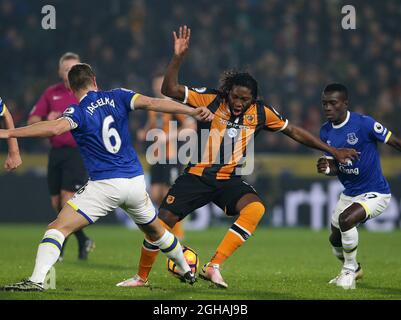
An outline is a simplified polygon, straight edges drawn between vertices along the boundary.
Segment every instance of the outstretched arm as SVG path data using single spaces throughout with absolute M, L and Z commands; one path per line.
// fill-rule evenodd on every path
M 391 134 L 391 135 L 388 141 L 387 140 L 387 144 L 391 146 L 399 151 L 401 151 L 401 140 L 398 138 L 393 135 L 395 134 Z
M 149 96 L 137 95 L 139 96 L 135 99 L 134 106 L 135 109 L 141 109 L 162 112 L 167 113 L 180 114 L 184 114 L 189 115 L 193 117 L 198 121 L 209 122 L 213 119 L 213 113 L 209 109 L 201 107 L 202 108 L 192 108 L 177 102 L 171 100 L 148 97 Z
M 162 85 L 161 90 L 162 94 L 171 98 L 183 101 L 185 97 L 185 86 L 178 83 L 178 75 L 181 64 L 188 50 L 190 38 L 191 30 L 186 25 L 180 27 L 178 34 L 174 31 L 173 33 L 174 41 L 174 54 L 167 68 Z
M 71 126 L 69 121 L 65 118 L 61 118 L 57 120 L 47 121 L 42 121 L 28 126 L 17 128 L 5 130 L 0 130 L 0 138 L 7 139 L 11 138 L 34 137 L 49 137 L 62 134 L 66 132 L 71 130 Z
M 358 158 L 357 152 L 353 149 L 349 149 L 345 148 L 341 149 L 337 149 L 330 146 L 323 142 L 319 139 L 314 136 L 307 131 L 297 126 L 289 124 L 282 132 L 296 141 L 309 147 L 326 152 L 332 154 L 337 161 L 341 163 L 347 163 L 349 159 L 354 160 Z
M 8 138 L 7 142 L 8 144 L 8 155 L 4 165 L 4 168 L 8 171 L 14 170 L 15 169 L 22 164 L 22 161 L 20 155 L 17 139 L 13 138 Z M 5 128 L 8 129 L 12 129 L 14 128 L 14 124 L 12 116 L 8 110 L 6 109 L 4 114 L 4 118 Z

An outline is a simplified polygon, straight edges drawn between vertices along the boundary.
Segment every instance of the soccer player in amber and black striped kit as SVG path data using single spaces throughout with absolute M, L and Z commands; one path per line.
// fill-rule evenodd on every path
M 202 144 L 202 139 L 198 139 L 199 159 L 189 164 L 185 171 L 170 189 L 160 208 L 159 218 L 171 228 L 188 214 L 210 202 L 214 202 L 229 216 L 239 216 L 223 239 L 209 263 L 205 264 L 200 273 L 201 278 L 207 280 L 224 289 L 228 286 L 221 276 L 220 267 L 254 232 L 265 211 L 265 207 L 254 188 L 243 180 L 239 171 L 240 161 L 246 155 L 247 144 L 262 130 L 282 132 L 293 139 L 307 146 L 330 153 L 338 161 L 343 163 L 348 158 L 355 159 L 357 155 L 354 149 L 334 149 L 299 127 L 290 124 L 278 112 L 263 101 L 258 100 L 258 86 L 256 80 L 248 73 L 231 72 L 223 75 L 220 88 L 216 90 L 207 88 L 192 88 L 178 83 L 178 74 L 183 58 L 189 48 L 190 29 L 185 26 L 180 28 L 178 36 L 174 31 L 174 55 L 167 69 L 162 87 L 162 94 L 181 101 L 194 108 L 206 107 L 215 114 L 212 123 L 198 123 L 198 135 L 203 130 L 209 130 L 206 143 Z M 118 285 L 134 287 L 148 285 L 147 279 L 158 252 L 158 248 L 150 244 L 145 237 L 137 275 Z

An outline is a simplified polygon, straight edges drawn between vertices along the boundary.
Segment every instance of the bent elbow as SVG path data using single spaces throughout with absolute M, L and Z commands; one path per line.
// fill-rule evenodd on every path
M 168 86 L 163 83 L 161 89 L 161 94 L 167 96 L 168 96 L 169 92 L 167 87 Z
M 165 84 L 165 85 L 163 84 L 161 88 L 161 94 L 168 97 L 173 98 L 174 96 L 174 88 L 170 85 Z

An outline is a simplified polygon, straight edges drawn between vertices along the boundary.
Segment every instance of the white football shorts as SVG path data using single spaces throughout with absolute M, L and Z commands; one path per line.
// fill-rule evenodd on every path
M 369 219 L 374 218 L 381 214 L 387 207 L 391 199 L 391 194 L 382 194 L 375 192 L 369 192 L 353 197 L 347 196 L 342 193 L 334 211 L 331 222 L 336 228 L 339 228 L 339 217 L 342 212 L 347 208 L 354 203 L 358 203 L 363 206 L 367 214 L 366 218 Z
M 143 225 L 148 224 L 156 219 L 156 211 L 146 190 L 146 183 L 143 175 L 130 178 L 120 178 L 90 181 L 74 194 L 74 195 L 67 203 L 91 223 L 95 222 L 101 217 L 103 217 L 112 212 L 118 207 L 124 209 L 137 225 Z

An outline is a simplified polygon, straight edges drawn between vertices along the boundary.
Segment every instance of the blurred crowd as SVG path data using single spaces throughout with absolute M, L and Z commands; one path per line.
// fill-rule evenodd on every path
M 400 135 L 401 108 L 401 2 L 397 0 L 378 1 L 374 0 L 345 1 L 327 0 L 223 0 L 219 1 L 203 0 L 192 1 L 176 0 L 113 0 L 59 1 L 0 0 L 0 95 L 4 98 L 18 125 L 24 125 L 31 109 L 46 87 L 58 81 L 57 75 L 58 59 L 66 51 L 78 52 L 84 62 L 90 63 L 96 71 L 101 88 L 125 87 L 153 96 L 152 80 L 163 72 L 172 54 L 172 31 L 185 23 L 192 28 L 191 48 L 181 71 L 180 82 L 193 86 L 217 87 L 221 72 L 228 69 L 248 70 L 258 80 L 261 97 L 291 121 L 317 135 L 324 120 L 320 103 L 321 91 L 328 82 L 342 82 L 350 89 L 350 109 L 373 116 Z M 262 133 L 256 144 L 257 150 L 263 152 L 311 152 L 281 134 Z M 341 8 L 348 3 L 356 8 L 356 30 L 343 30 L 341 26 L 342 15 Z M 43 30 L 41 7 L 51 3 L 56 9 L 56 30 Z M 27 140 L 22 142 L 23 151 L 40 152 L 47 148 L 46 142 Z M 137 131 L 145 125 L 147 113 L 137 112 L 131 119 L 132 131 Z M 133 134 L 135 147 L 144 152 L 144 145 Z

